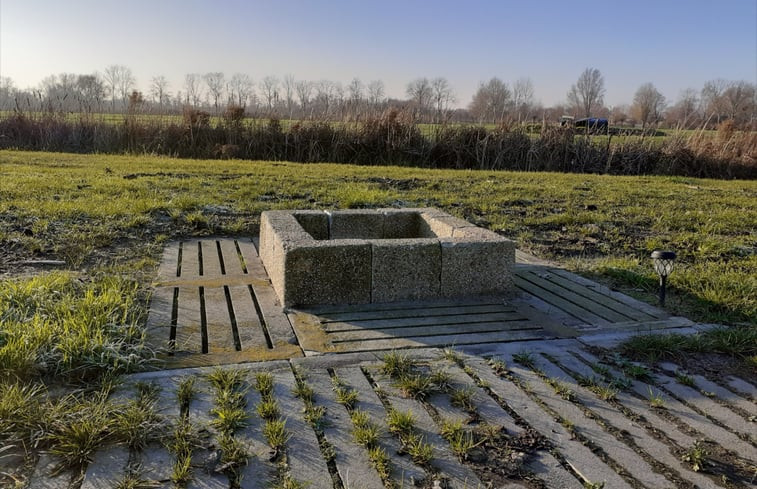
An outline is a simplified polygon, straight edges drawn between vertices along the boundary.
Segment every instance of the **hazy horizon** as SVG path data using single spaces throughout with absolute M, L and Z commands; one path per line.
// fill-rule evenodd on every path
M 459 107 L 467 106 L 479 83 L 496 76 L 509 83 L 526 76 L 534 83 L 534 100 L 548 106 L 564 102 L 568 90 L 586 66 L 598 68 L 605 77 L 605 105 L 630 104 L 639 85 L 651 81 L 671 104 L 685 88 L 700 89 L 706 81 L 714 79 L 757 81 L 757 4 L 754 0 L 671 2 L 644 1 L 586 9 L 569 2 L 502 2 L 492 1 L 413 3 L 390 1 L 376 3 L 333 1 L 325 5 L 304 1 L 211 2 L 167 0 L 155 4 L 144 0 L 126 2 L 79 0 L 64 3 L 47 0 L 0 0 L 0 76 L 11 78 L 20 89 L 37 87 L 44 77 L 63 72 L 81 74 L 103 71 L 107 65 L 119 64 L 132 68 L 139 89 L 147 93 L 150 77 L 163 74 L 169 80 L 171 93 L 182 90 L 186 73 L 224 72 L 228 77 L 237 72 L 246 73 L 257 82 L 269 75 L 309 80 L 329 79 L 346 84 L 356 76 L 365 83 L 377 79 L 384 81 L 387 97 L 404 98 L 406 84 L 417 77 L 445 77 L 454 89 Z

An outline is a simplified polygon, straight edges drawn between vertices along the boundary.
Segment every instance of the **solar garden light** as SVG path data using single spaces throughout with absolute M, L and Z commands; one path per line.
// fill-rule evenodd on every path
M 672 251 L 668 251 L 654 250 L 651 255 L 656 273 L 660 276 L 659 297 L 660 306 L 664 306 L 665 301 L 667 277 L 672 271 L 674 263 L 676 257 L 676 253 Z

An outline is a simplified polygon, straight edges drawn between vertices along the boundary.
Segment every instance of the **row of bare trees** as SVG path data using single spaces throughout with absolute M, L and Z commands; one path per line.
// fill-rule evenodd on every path
M 10 78 L 0 78 L 0 110 L 100 113 L 135 111 L 169 114 L 180 112 L 187 106 L 219 115 L 228 104 L 242 107 L 250 116 L 354 121 L 376 116 L 390 106 L 406 109 L 418 121 L 437 123 L 456 121 L 487 123 L 553 122 L 565 114 L 581 117 L 608 117 L 612 124 L 693 128 L 716 125 L 729 119 L 739 126 L 753 126 L 757 120 L 757 89 L 753 82 L 716 79 L 707 82 L 701 90 L 690 88 L 683 90 L 671 105 L 651 82 L 638 87 L 631 104 L 608 107 L 604 104 L 605 82 L 602 73 L 597 68 L 586 68 L 566 93 L 567 104 L 545 108 L 534 100 L 534 83 L 528 78 L 520 78 L 510 84 L 496 77 L 481 83 L 465 109 L 456 108 L 457 98 L 454 89 L 446 78 L 417 78 L 407 84 L 404 100 L 388 99 L 381 79 L 365 83 L 356 77 L 346 84 L 330 80 L 300 80 L 291 75 L 282 77 L 266 76 L 257 81 L 243 72 L 227 77 L 223 72 L 193 73 L 185 75 L 183 84 L 175 89 L 164 75 L 151 77 L 146 94 L 137 90 L 136 79 L 129 67 L 110 64 L 102 73 L 86 74 L 63 73 L 46 77 L 36 89 L 18 90 Z

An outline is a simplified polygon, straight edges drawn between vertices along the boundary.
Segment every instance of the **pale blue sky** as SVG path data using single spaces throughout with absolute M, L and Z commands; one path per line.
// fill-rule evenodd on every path
M 146 90 L 151 76 L 163 74 L 171 81 L 171 92 L 181 89 L 185 73 L 245 72 L 258 81 L 265 76 L 292 74 L 299 79 L 330 79 L 346 83 L 355 76 L 364 81 L 383 79 L 389 96 L 404 97 L 405 84 L 416 77 L 447 77 L 456 92 L 460 105 L 467 105 L 479 82 L 495 76 L 509 82 L 525 76 L 533 79 L 536 99 L 547 105 L 565 101 L 567 90 L 585 67 L 596 67 L 605 75 L 607 105 L 630 103 L 637 86 L 651 81 L 672 102 L 685 87 L 700 89 L 705 81 L 717 78 L 757 82 L 757 0 L 669 0 L 585 1 L 487 0 L 447 1 L 346 0 L 212 1 L 186 0 L 0 0 L 0 76 L 12 77 L 20 89 L 37 85 L 46 75 L 63 72 L 90 73 L 115 63 L 131 67 L 141 89 Z

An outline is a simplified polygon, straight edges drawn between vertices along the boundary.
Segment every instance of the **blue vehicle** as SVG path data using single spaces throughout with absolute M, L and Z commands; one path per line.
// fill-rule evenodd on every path
M 608 133 L 609 127 L 608 119 L 604 118 L 584 118 L 575 120 L 574 125 L 575 128 L 581 128 L 585 129 L 589 132 L 594 133 Z

